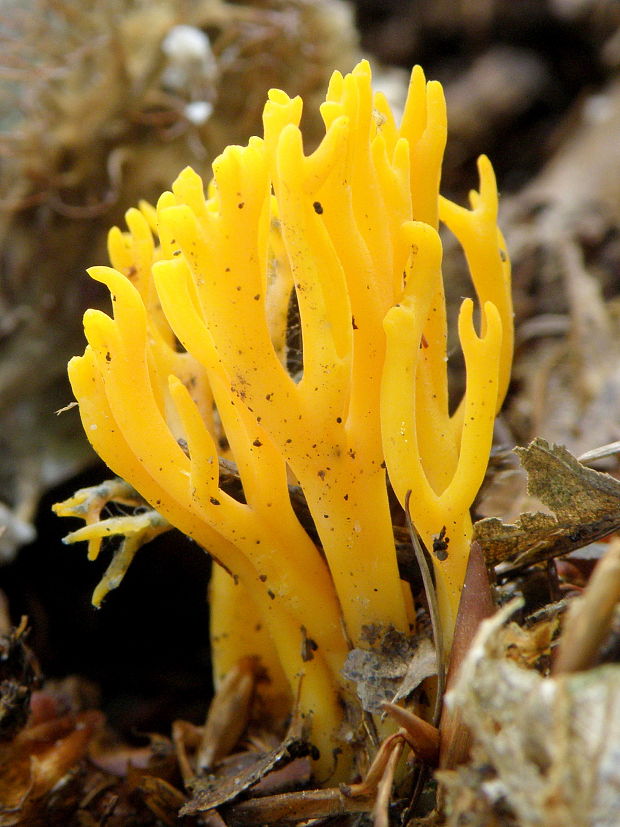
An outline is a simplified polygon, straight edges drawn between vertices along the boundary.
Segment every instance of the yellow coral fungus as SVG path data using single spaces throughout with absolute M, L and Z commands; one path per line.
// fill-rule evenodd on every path
M 111 289 L 115 316 L 89 310 L 85 317 L 87 352 L 70 363 L 69 373 L 86 433 L 100 456 L 165 519 L 197 541 L 233 576 L 218 574 L 213 585 L 215 670 L 218 681 L 238 656 L 261 655 L 281 698 L 298 694 L 302 713 L 312 716 L 312 740 L 320 749 L 319 774 L 328 777 L 343 746 L 343 707 L 353 702 L 341 668 L 351 646 L 367 646 L 366 627 L 391 628 L 408 635 L 414 618 L 411 593 L 399 577 L 386 475 L 402 504 L 410 488 L 413 523 L 433 556 L 444 635 L 450 640 L 463 579 L 471 528 L 469 510 L 486 468 L 495 413 L 506 391 L 512 351 L 512 321 L 508 262 L 496 223 L 497 195 L 489 161 L 480 159 L 480 193 L 472 193 L 470 211 L 439 196 L 440 171 L 446 136 L 446 115 L 442 88 L 415 68 L 400 128 L 381 93 L 372 94 L 370 66 L 364 61 L 347 77 L 334 73 L 321 112 L 327 132 L 316 150 L 305 156 L 299 128 L 302 100 L 271 90 L 264 112 L 264 138 L 227 148 L 213 164 L 214 179 L 205 198 L 202 180 L 190 169 L 184 170 L 153 211 L 145 205 L 127 214 L 128 233 L 112 230 L 109 247 L 113 267 L 94 267 L 89 273 Z M 446 311 L 441 269 L 440 221 L 454 233 L 464 249 L 481 310 L 481 334 L 475 333 L 470 299 L 462 306 L 458 328 L 467 370 L 466 396 L 453 414 L 449 412 L 446 358 Z M 303 344 L 296 371 L 290 369 L 286 318 L 297 311 Z M 258 617 L 268 634 L 254 634 L 239 612 L 221 608 L 244 594 L 253 625 Z M 225 457 L 236 466 L 243 492 L 232 492 L 220 476 Z M 93 524 L 75 537 L 92 539 L 128 526 Z M 311 520 L 300 518 L 291 497 L 293 483 L 310 512 Z M 69 503 L 57 507 L 61 513 L 76 513 Z M 163 530 L 147 521 L 141 531 Z M 336 772 L 346 772 L 346 755 Z

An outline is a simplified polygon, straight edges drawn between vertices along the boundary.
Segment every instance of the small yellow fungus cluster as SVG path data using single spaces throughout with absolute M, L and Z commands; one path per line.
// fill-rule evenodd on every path
M 334 72 L 321 113 L 327 131 L 317 150 L 305 156 L 299 125 L 303 101 L 272 89 L 263 113 L 264 136 L 226 149 L 213 165 L 214 177 L 206 196 L 199 175 L 186 168 L 154 209 L 145 204 L 127 213 L 128 233 L 113 229 L 108 240 L 112 267 L 92 267 L 90 275 L 111 289 L 114 316 L 90 309 L 83 319 L 89 347 L 68 368 L 86 433 L 100 457 L 162 517 L 199 543 L 217 561 L 211 591 L 216 681 L 244 654 L 260 655 L 277 694 L 298 695 L 301 712 L 312 717 L 312 739 L 321 752 L 317 771 L 326 778 L 334 769 L 334 750 L 343 751 L 343 709 L 352 692 L 340 672 L 349 649 L 365 645 L 365 627 L 373 625 L 409 634 L 415 617 L 410 589 L 399 577 L 389 498 L 390 485 L 403 506 L 409 489 L 412 521 L 433 559 L 443 635 L 450 642 L 463 581 L 471 531 L 469 510 L 483 478 L 491 445 L 494 417 L 507 389 L 512 352 L 512 319 L 509 265 L 497 223 L 497 193 L 491 165 L 484 156 L 479 162 L 480 190 L 471 194 L 471 209 L 461 208 L 438 194 L 446 131 L 445 103 L 441 86 L 414 68 L 401 126 L 397 126 L 383 94 L 372 92 L 370 67 L 363 61 L 346 77 Z M 441 270 L 440 221 L 455 235 L 464 249 L 478 301 L 480 334 L 475 331 L 472 300 L 463 301 L 458 326 L 467 372 L 465 398 L 451 415 L 448 402 L 446 309 Z M 90 539 L 92 555 L 105 534 L 158 533 L 162 528 L 151 512 L 135 529 L 98 520 L 98 511 L 73 539 Z M 301 370 L 291 370 L 289 327 L 293 308 L 298 316 L 302 339 Z M 221 481 L 226 461 L 234 462 L 243 490 L 236 497 Z M 311 516 L 311 532 L 303 526 L 293 501 L 301 492 Z M 56 507 L 60 513 L 79 513 L 75 500 Z

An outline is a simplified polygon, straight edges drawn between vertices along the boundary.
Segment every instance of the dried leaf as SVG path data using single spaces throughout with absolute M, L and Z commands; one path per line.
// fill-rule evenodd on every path
M 396 768 L 404 747 L 403 741 L 397 741 L 394 745 L 388 758 L 384 772 L 379 782 L 377 790 L 377 796 L 373 810 L 374 827 L 389 827 L 389 809 Z
M 616 537 L 609 545 L 608 553 L 598 563 L 582 596 L 572 601 L 568 613 L 554 666 L 554 674 L 573 672 L 589 668 L 594 664 L 600 647 L 610 629 L 616 607 L 620 598 L 620 539 Z
M 251 799 L 240 803 L 231 808 L 226 814 L 227 821 L 233 827 L 258 827 L 258 825 L 285 824 L 293 824 L 310 819 L 329 818 L 336 816 L 370 811 L 374 803 L 374 798 L 349 797 L 336 787 L 330 789 L 304 790 L 297 792 Z
M 0 741 L 11 740 L 25 724 L 28 716 L 32 690 L 38 685 L 40 678 L 38 665 L 25 642 L 27 631 L 26 618 L 22 618 L 20 625 L 16 629 L 8 628 L 6 634 L 0 631 Z
M 181 816 L 204 812 L 231 802 L 256 784 L 267 774 L 286 765 L 295 759 L 312 754 L 313 748 L 306 736 L 304 721 L 295 719 L 285 740 L 275 749 L 263 755 L 257 754 L 257 761 L 233 776 L 222 779 L 209 776 L 192 781 L 192 798 L 180 811 Z
M 196 761 L 197 771 L 209 770 L 222 758 L 229 754 L 243 733 L 247 725 L 259 667 L 258 658 L 244 657 L 229 671 L 211 703 Z
M 521 827 L 532 827 L 544 824 L 615 827 L 620 809 L 620 766 L 617 759 L 617 745 L 620 739 L 620 667 L 608 664 L 588 672 L 544 679 L 536 671 L 523 669 L 505 657 L 507 641 L 503 624 L 515 607 L 516 600 L 483 624 L 462 666 L 456 685 L 445 701 L 460 710 L 474 737 L 473 760 L 468 767 L 439 774 L 447 790 L 448 825 L 462 824 L 466 812 L 488 808 L 504 824 L 513 824 L 512 816 Z M 461 808 L 467 800 L 467 811 Z
M 35 823 L 34 812 L 38 809 L 44 809 L 51 793 L 63 786 L 70 777 L 73 770 L 86 755 L 89 743 L 103 722 L 103 713 L 93 710 L 74 715 L 68 714 L 62 717 L 23 728 L 13 741 L 0 745 L 0 826 Z
M 493 615 L 495 607 L 492 597 L 488 573 L 479 543 L 474 541 L 471 545 L 469 558 L 456 622 L 455 631 L 446 683 L 448 690 L 454 685 L 463 661 L 483 620 Z M 439 762 L 443 768 L 451 768 L 465 761 L 469 754 L 471 738 L 468 728 L 463 724 L 459 709 L 455 710 L 443 704 L 439 726 L 440 734 Z
M 355 648 L 347 656 L 342 672 L 345 677 L 356 683 L 356 689 L 364 710 L 371 713 L 380 712 L 383 702 L 395 702 L 408 696 L 424 680 L 437 672 L 435 650 L 429 638 L 409 637 L 393 629 L 381 630 L 367 626 L 367 637 L 373 648 L 369 649 Z
M 413 751 L 416 758 L 431 766 L 436 766 L 438 761 L 440 736 L 437 728 L 417 715 L 413 711 L 387 702 L 382 705 L 383 710 L 391 716 L 401 728 L 397 734 L 405 736 L 408 744 Z M 381 748 L 386 744 L 389 738 L 382 743 Z
M 528 475 L 528 493 L 538 498 L 554 512 L 554 516 L 541 513 L 523 513 L 515 524 L 505 524 L 494 518 L 483 519 L 474 525 L 474 537 L 482 546 L 487 564 L 496 565 L 503 562 L 506 570 L 512 570 L 561 555 L 594 541 L 620 528 L 620 483 L 608 475 L 588 468 L 581 464 L 563 446 L 551 445 L 541 438 L 534 440 L 528 447 L 515 449 Z
M 543 657 L 549 658 L 551 654 L 551 645 L 560 624 L 560 620 L 557 614 L 525 629 L 514 623 L 506 628 L 504 637 L 507 651 L 505 655 L 524 668 L 534 668 Z M 559 607 L 557 603 L 549 605 L 555 608 Z
M 150 775 L 142 774 L 136 784 L 136 788 L 142 793 L 146 805 L 165 825 L 174 825 L 178 823 L 177 814 L 179 809 L 185 801 L 185 797 L 179 790 L 163 779 Z

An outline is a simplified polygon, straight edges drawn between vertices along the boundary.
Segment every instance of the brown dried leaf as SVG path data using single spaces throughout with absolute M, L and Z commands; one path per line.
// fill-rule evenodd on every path
M 385 769 L 379 782 L 377 789 L 377 795 L 373 811 L 373 817 L 374 827 L 389 827 L 389 810 L 396 769 L 397 764 L 402 754 L 404 747 L 404 742 L 400 740 L 395 742 L 394 746 L 388 758 Z
M 244 657 L 228 673 L 211 703 L 196 761 L 198 771 L 210 770 L 219 759 L 229 754 L 245 730 L 249 719 L 251 705 L 259 668 L 258 658 Z
M 286 765 L 296 759 L 313 753 L 313 748 L 308 740 L 304 721 L 297 718 L 293 722 L 286 738 L 277 748 L 265 754 L 257 754 L 255 762 L 232 776 L 224 778 L 209 777 L 196 779 L 191 783 L 192 797 L 179 813 L 181 816 L 204 812 L 231 802 L 256 784 L 269 773 Z
M 332 818 L 336 816 L 370 811 L 374 803 L 374 797 L 350 797 L 337 788 L 325 789 L 305 790 L 260 798 L 253 798 L 235 805 L 226 814 L 226 818 L 231 827 L 258 827 L 258 825 L 283 824 L 294 824 L 311 819 Z
M 185 797 L 179 790 L 163 779 L 155 776 L 140 773 L 139 777 L 134 787 L 141 792 L 146 805 L 165 825 L 175 825 L 177 821 L 177 813 L 185 801 Z
M 40 680 L 39 668 L 31 651 L 25 643 L 27 632 L 26 618 L 22 618 L 20 625 L 15 629 L 8 628 L 6 635 L 0 631 L 0 741 L 11 740 L 25 724 L 28 716 L 32 690 L 37 686 Z
M 395 702 L 408 696 L 424 680 L 437 672 L 435 649 L 431 641 L 427 638 L 406 636 L 394 629 L 378 629 L 367 627 L 367 637 L 372 649 L 355 648 L 349 653 L 341 673 L 350 680 L 356 683 L 356 689 L 364 710 L 371 713 L 380 712 L 383 702 Z
M 505 524 L 495 518 L 488 518 L 478 521 L 474 526 L 474 539 L 480 542 L 488 565 L 504 563 L 507 570 L 513 570 L 564 554 L 596 540 L 620 528 L 620 483 L 608 475 L 588 468 L 577 461 L 563 446 L 551 445 L 538 437 L 526 448 L 515 449 L 528 475 L 528 493 L 538 498 L 553 511 L 554 515 L 527 512 L 522 514 L 515 524 Z
M 617 746 L 620 735 L 620 670 L 615 663 L 580 673 L 545 679 L 533 670 L 524 669 L 506 657 L 507 636 L 503 625 L 519 601 L 514 601 L 483 624 L 464 662 L 455 686 L 445 699 L 452 707 L 460 710 L 473 735 L 472 763 L 455 771 L 439 773 L 447 794 L 448 826 L 455 827 L 474 810 L 488 809 L 502 825 L 516 823 L 523 827 L 548 825 L 617 825 L 620 808 L 620 772 L 617 757 Z M 473 823 L 494 824 L 490 819 Z
M 514 623 L 506 627 L 504 637 L 506 648 L 506 656 L 524 668 L 534 668 L 540 659 L 551 655 L 551 645 L 560 623 L 559 617 L 556 615 L 543 620 L 527 629 L 527 630 Z
M 452 687 L 457 679 L 462 663 L 483 620 L 493 615 L 495 609 L 488 573 L 479 542 L 474 541 L 471 545 L 468 563 L 458 611 L 446 683 L 448 690 Z M 460 709 L 455 710 L 443 704 L 439 726 L 440 736 L 439 760 L 441 768 L 451 768 L 465 761 L 469 755 L 471 740 L 469 731 L 461 719 Z
M 611 542 L 607 553 L 598 563 L 582 596 L 572 601 L 568 613 L 554 666 L 554 674 L 574 672 L 590 668 L 596 661 L 599 649 L 610 629 L 620 596 L 620 538 L 615 537 Z
M 92 710 L 77 715 L 69 714 L 43 723 L 25 727 L 11 742 L 3 743 L 0 747 L 0 826 L 7 827 L 11 825 L 36 823 L 34 811 L 43 810 L 47 805 L 49 794 L 63 786 L 69 779 L 74 769 L 85 756 L 90 742 L 96 730 L 104 722 L 102 713 Z
M 431 766 L 436 766 L 439 752 L 439 730 L 434 726 L 420 717 L 411 710 L 387 702 L 382 705 L 383 710 L 391 716 L 401 728 L 396 735 L 405 737 L 409 746 L 413 751 L 416 758 Z M 383 741 L 380 750 L 384 747 L 390 738 Z M 373 763 L 377 761 L 376 756 Z M 367 777 L 371 771 L 369 770 Z

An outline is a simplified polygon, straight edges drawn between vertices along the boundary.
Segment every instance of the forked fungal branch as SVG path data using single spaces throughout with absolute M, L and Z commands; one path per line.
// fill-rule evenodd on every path
M 480 191 L 471 193 L 469 210 L 439 196 L 441 166 L 446 137 L 446 113 L 442 87 L 414 68 L 402 123 L 398 126 L 382 93 L 372 93 L 370 67 L 364 60 L 347 76 L 334 72 L 321 112 L 327 133 L 315 151 L 305 156 L 299 126 L 303 101 L 273 89 L 264 110 L 264 136 L 225 150 L 213 164 L 214 177 L 206 197 L 198 174 L 186 168 L 154 209 L 145 203 L 127 213 L 128 233 L 113 229 L 108 240 L 112 267 L 93 267 L 89 275 L 111 289 L 114 316 L 90 309 L 83 320 L 88 343 L 85 354 L 70 361 L 69 374 L 87 436 L 111 469 L 134 487 L 156 513 L 199 543 L 217 560 L 211 590 L 215 682 L 243 655 L 260 655 L 271 679 L 270 693 L 291 700 L 301 677 L 300 710 L 312 718 L 312 737 L 320 751 L 316 774 L 324 778 L 333 773 L 335 748 L 342 753 L 336 774 L 346 778 L 350 750 L 343 739 L 344 708 L 354 706 L 352 690 L 339 671 L 351 646 L 365 646 L 365 628 L 373 624 L 408 634 L 414 623 L 413 597 L 398 572 L 386 476 L 402 505 L 411 488 L 411 518 L 433 559 L 444 640 L 451 640 L 471 536 L 469 510 L 483 478 L 491 445 L 494 418 L 506 392 L 513 353 L 509 263 L 497 224 L 497 192 L 491 164 L 484 156 L 479 161 Z M 447 324 L 441 261 L 440 221 L 456 236 L 464 250 L 480 310 L 481 330 L 475 331 L 472 300 L 462 302 L 458 327 L 467 370 L 466 390 L 460 406 L 450 414 L 446 360 Z M 298 307 L 303 345 L 301 378 L 287 371 L 287 317 L 293 293 Z M 93 556 L 102 537 L 139 531 L 126 522 L 99 521 L 91 508 L 89 523 L 71 539 L 89 539 Z M 302 488 L 320 545 L 303 529 L 290 500 L 289 483 Z M 227 494 L 220 481 L 220 457 L 235 461 L 244 496 Z M 88 511 L 88 492 L 56 508 L 62 515 Z M 116 584 L 129 553 L 99 589 L 97 599 Z M 146 533 L 162 528 L 141 515 Z

